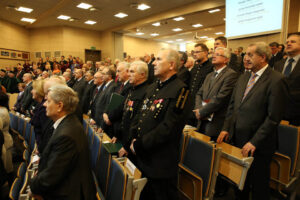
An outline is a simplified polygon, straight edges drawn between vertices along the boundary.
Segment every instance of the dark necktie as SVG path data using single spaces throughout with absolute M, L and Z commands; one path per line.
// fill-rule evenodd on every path
M 120 86 L 118 93 L 121 94 L 122 91 L 124 87 L 124 83 L 123 82 Z
M 288 61 L 288 65 L 286 67 L 284 71 L 284 75 L 287 76 L 289 76 L 290 72 L 291 74 L 292 68 L 292 64 L 294 61 L 293 57 L 292 59 L 291 57 Z
M 209 90 L 212 88 L 214 81 L 218 74 L 218 72 L 214 72 L 214 73 L 210 80 L 209 85 Z

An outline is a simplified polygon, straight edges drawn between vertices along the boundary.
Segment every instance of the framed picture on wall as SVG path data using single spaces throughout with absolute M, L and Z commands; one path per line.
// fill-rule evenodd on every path
M 0 58 L 0 59 L 4 59 L 17 60 L 24 60 L 22 61 L 28 60 L 29 62 L 30 58 L 30 52 L 22 51 L 18 50 L 8 49 L 0 48 L 0 53 L 1 51 Z
M 45 57 L 49 57 L 50 59 L 51 55 L 51 52 L 45 52 Z
M 54 53 L 54 57 L 60 57 L 61 53 L 60 51 L 55 51 Z
M 41 58 L 41 52 L 36 52 L 35 55 L 36 58 Z

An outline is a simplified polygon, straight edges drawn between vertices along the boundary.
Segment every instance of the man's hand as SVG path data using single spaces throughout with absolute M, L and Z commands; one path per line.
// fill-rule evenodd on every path
M 117 139 L 118 138 L 114 137 L 111 139 L 111 143 L 116 143 Z
M 201 119 L 199 111 L 199 109 L 197 109 L 193 110 L 193 111 L 197 120 L 200 120 Z
M 122 147 L 119 151 L 118 153 L 119 157 L 127 156 L 128 154 L 128 152 Z
M 105 113 L 103 113 L 103 119 L 106 125 L 110 125 L 108 126 L 112 125 L 112 124 L 109 119 L 108 115 Z
M 221 143 L 225 140 L 226 141 L 228 141 L 229 133 L 230 132 L 225 131 L 221 131 L 217 139 L 217 143 Z
M 95 125 L 97 123 L 92 119 L 90 119 L 90 123 L 91 125 Z
M 133 145 L 136 140 L 137 139 L 133 139 L 131 143 L 130 148 L 134 155 L 135 153 L 136 155 Z
M 251 156 L 253 156 L 254 152 L 255 152 L 256 148 L 252 143 L 249 142 L 245 144 L 242 149 L 242 153 L 244 157 L 248 157 L 249 156 L 249 152 L 251 152 Z

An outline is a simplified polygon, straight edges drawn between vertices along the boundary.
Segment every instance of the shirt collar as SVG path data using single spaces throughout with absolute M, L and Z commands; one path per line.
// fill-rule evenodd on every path
M 61 122 L 66 116 L 65 114 L 64 116 L 55 121 L 55 124 L 54 122 L 53 126 L 55 130 Z
M 267 68 L 268 66 L 268 64 L 255 73 L 259 78 L 264 72 Z
M 226 64 L 225 66 L 224 66 L 221 68 L 217 70 L 214 69 L 214 70 L 217 74 L 217 75 L 221 73 L 227 66 Z
M 288 62 L 290 58 L 293 58 L 295 63 L 297 63 L 300 58 L 300 54 L 297 55 L 293 57 L 288 56 L 287 59 Z
M 105 84 L 105 88 L 106 87 L 113 81 L 113 79 L 109 81 Z

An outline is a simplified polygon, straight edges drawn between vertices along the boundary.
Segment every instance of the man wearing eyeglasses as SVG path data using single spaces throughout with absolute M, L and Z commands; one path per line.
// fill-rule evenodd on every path
M 194 53 L 196 60 L 194 66 L 190 72 L 190 82 L 189 84 L 191 104 L 191 108 L 194 108 L 195 102 L 195 96 L 197 92 L 201 87 L 207 75 L 208 74 L 213 71 L 213 66 L 211 62 L 208 58 L 208 52 L 209 50 L 205 44 L 201 43 L 197 44 L 196 44 L 194 49 Z M 188 118 L 188 122 L 186 122 L 190 125 L 196 126 L 197 124 L 197 120 L 191 109 Z
M 212 63 L 214 66 L 214 71 L 208 74 L 202 86 L 199 90 L 196 95 L 195 104 L 195 108 L 194 112 L 196 117 L 198 121 L 198 131 L 209 136 L 215 141 L 217 138 L 222 128 L 225 118 L 226 112 L 232 92 L 237 80 L 238 76 L 236 72 L 227 66 L 230 59 L 230 51 L 226 48 L 220 47 L 215 50 L 212 59 Z

